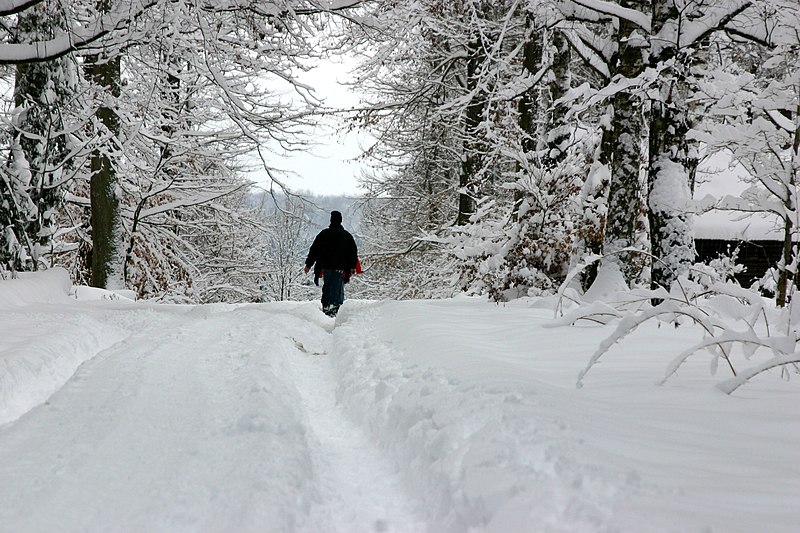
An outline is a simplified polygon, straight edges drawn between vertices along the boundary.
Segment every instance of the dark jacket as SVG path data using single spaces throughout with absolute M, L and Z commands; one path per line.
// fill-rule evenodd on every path
M 341 224 L 332 223 L 329 227 L 321 231 L 316 237 L 309 251 L 305 264 L 309 268 L 316 264 L 315 274 L 319 271 L 325 269 L 349 271 L 355 269 L 358 259 L 358 253 L 356 244 L 351 234 L 344 229 Z

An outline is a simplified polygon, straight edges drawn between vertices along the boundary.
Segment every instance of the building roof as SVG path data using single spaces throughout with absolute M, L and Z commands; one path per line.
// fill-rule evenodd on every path
M 783 227 L 777 215 L 770 213 L 748 213 L 713 209 L 713 210 L 697 215 L 694 221 L 695 239 L 745 240 L 750 241 L 763 240 L 783 240 Z M 730 153 L 718 152 L 705 159 L 698 168 L 694 199 L 700 204 L 711 205 L 713 199 L 720 200 L 726 196 L 741 196 L 750 185 L 747 181 L 752 179 L 747 171 L 741 165 L 732 163 Z

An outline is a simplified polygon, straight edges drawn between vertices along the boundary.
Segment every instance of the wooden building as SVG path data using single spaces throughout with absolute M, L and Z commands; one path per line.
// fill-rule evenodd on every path
M 784 233 L 782 223 L 776 215 L 767 213 L 746 213 L 729 211 L 713 210 L 696 216 L 694 225 L 696 256 L 698 261 L 706 262 L 723 254 L 728 255 L 738 248 L 737 262 L 746 268 L 735 278 L 744 287 L 750 287 L 754 281 L 761 279 L 768 270 L 776 266 L 782 255 Z M 705 160 L 698 170 L 697 183 L 693 197 L 707 205 L 727 197 L 737 199 L 747 195 L 753 181 L 746 170 L 739 165 L 732 165 L 730 156 L 723 153 L 716 153 Z
M 744 266 L 745 270 L 735 276 L 738 283 L 744 287 L 749 287 L 756 281 L 762 278 L 766 272 L 777 264 L 781 257 L 783 245 L 783 241 L 773 240 L 729 240 L 718 238 L 695 238 L 695 244 L 697 261 L 706 262 L 722 255 L 728 255 L 738 248 L 737 263 Z

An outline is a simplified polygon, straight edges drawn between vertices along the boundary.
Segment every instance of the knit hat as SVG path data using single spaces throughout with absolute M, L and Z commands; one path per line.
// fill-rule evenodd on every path
M 332 224 L 341 224 L 342 222 L 342 214 L 338 211 L 333 211 L 331 212 L 330 221 Z

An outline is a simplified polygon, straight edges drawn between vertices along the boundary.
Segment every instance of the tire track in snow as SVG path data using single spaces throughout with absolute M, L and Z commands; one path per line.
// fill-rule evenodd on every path
M 126 531 L 181 532 L 221 531 L 291 533 L 411 533 L 426 531 L 389 460 L 342 413 L 335 403 L 335 385 L 328 356 L 332 343 L 329 320 L 320 318 L 315 306 L 262 306 L 237 307 L 201 306 L 185 312 L 169 310 L 108 317 L 133 333 L 83 365 L 49 401 L 0 432 L 0 530 L 31 532 Z
M 363 430 L 348 419 L 336 402 L 334 373 L 329 359 L 333 344 L 330 334 L 320 328 L 316 331 L 324 335 L 323 339 L 318 337 L 291 338 L 298 354 L 289 361 L 294 383 L 299 393 L 307 417 L 309 430 L 308 436 L 321 501 L 311 509 L 309 519 L 314 532 L 368 533 L 381 532 L 413 533 L 427 530 L 420 511 L 420 502 L 409 497 L 393 464 L 367 436 Z M 320 524 L 328 524 L 328 528 L 320 530 Z
M 297 530 L 316 491 L 297 397 L 286 371 L 287 350 L 280 350 L 281 331 L 255 320 L 264 317 L 242 312 L 220 313 L 207 308 L 178 317 L 155 316 L 135 334 L 87 362 L 51 400 L 0 432 L 0 530 L 33 532 L 124 531 L 242 531 L 283 533 Z

